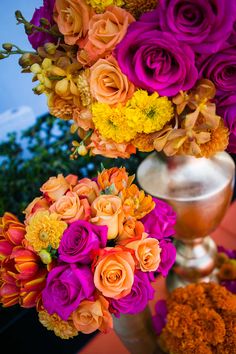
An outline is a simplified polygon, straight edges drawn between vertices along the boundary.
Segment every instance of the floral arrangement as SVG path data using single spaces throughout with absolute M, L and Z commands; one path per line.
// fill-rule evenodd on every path
M 161 151 L 167 155 L 184 154 L 200 157 L 209 157 L 225 149 L 232 153 L 236 153 L 236 48 L 236 6 L 235 1 L 216 0 L 198 1 L 174 0 L 44 0 L 42 7 L 36 9 L 31 20 L 27 21 L 20 11 L 16 11 L 16 20 L 23 25 L 34 52 L 29 53 L 10 43 L 4 43 L 0 55 L 1 59 L 17 54 L 21 55 L 19 62 L 24 73 L 33 73 L 33 81 L 38 83 L 33 92 L 47 95 L 48 108 L 52 115 L 72 122 L 71 131 L 78 134 L 79 139 L 72 142 L 71 159 L 89 153 L 93 155 L 98 154 L 113 158 L 129 158 L 137 149 L 142 152 Z
M 77 176 L 70 174 L 65 177 L 61 174 L 50 178 L 40 188 L 41 194 L 30 203 L 24 211 L 23 223 L 13 214 L 6 212 L 0 219 L 0 302 L 4 308 L 18 304 L 24 308 L 35 307 L 38 312 L 39 320 L 48 330 L 54 331 L 57 336 L 66 339 L 77 336 L 79 332 L 90 333 L 99 330 L 105 333 L 112 327 L 113 319 L 112 315 L 118 317 L 123 313 L 134 314 L 143 310 L 154 295 L 152 284 L 158 274 L 167 275 L 175 260 L 176 253 L 172 237 L 176 220 L 176 214 L 170 206 L 162 201 L 147 195 L 133 183 L 134 176 L 129 176 L 124 168 L 103 169 L 95 179 L 84 178 L 79 180 Z
M 235 353 L 236 343 L 236 296 L 224 287 L 216 283 L 206 283 L 192 284 L 185 287 L 175 289 L 167 298 L 167 300 L 161 300 L 156 303 L 155 314 L 153 317 L 153 324 L 158 336 L 158 344 L 165 353 L 180 354 L 189 354 L 196 353 L 207 354 L 218 353 L 231 354 Z
M 219 283 L 224 286 L 230 291 L 235 294 L 236 294 L 236 250 L 229 250 L 222 246 L 218 246 L 218 252 L 216 262 L 217 276 L 219 280 Z

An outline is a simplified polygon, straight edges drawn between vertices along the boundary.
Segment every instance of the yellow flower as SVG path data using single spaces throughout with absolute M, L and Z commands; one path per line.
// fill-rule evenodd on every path
M 158 1 L 159 0 L 124 0 L 124 5 L 123 7 L 129 12 L 137 19 L 144 13 L 155 9 L 157 5 Z
M 129 127 L 127 123 L 127 119 L 125 113 L 125 108 L 120 104 L 116 107 L 111 107 L 107 104 L 101 103 L 94 103 L 92 106 L 93 121 L 95 126 L 103 137 L 107 139 L 111 139 L 117 143 L 127 142 L 134 138 L 136 134 L 136 132 L 134 128 Z
M 36 252 L 41 251 L 41 249 L 45 249 L 49 246 L 55 249 L 59 248 L 59 243 L 62 235 L 67 226 L 65 222 L 60 220 L 58 215 L 55 213 L 50 214 L 48 210 L 39 210 L 31 217 L 29 223 L 26 227 L 26 233 L 25 237 Z
M 104 11 L 106 7 L 113 5 L 120 7 L 124 4 L 123 0 L 86 0 L 86 2 L 94 8 L 96 12 L 100 12 L 99 13 Z
M 174 112 L 172 103 L 168 99 L 167 97 L 159 97 L 156 92 L 151 95 L 148 95 L 148 92 L 143 90 L 137 90 L 132 97 L 128 102 L 126 106 L 126 112 L 127 122 L 130 127 L 131 128 L 135 129 L 137 133 L 146 133 L 146 134 L 161 130 L 167 122 L 169 122 L 173 117 Z
M 72 320 L 63 321 L 55 312 L 53 315 L 49 315 L 47 311 L 40 311 L 39 314 L 39 320 L 43 326 L 44 326 L 49 330 L 53 330 L 55 334 L 59 337 L 63 339 L 68 339 L 74 337 L 78 335 L 78 332 L 74 325 Z

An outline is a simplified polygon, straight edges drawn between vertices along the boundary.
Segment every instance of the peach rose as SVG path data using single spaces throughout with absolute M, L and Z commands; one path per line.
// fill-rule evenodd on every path
M 79 44 L 82 45 L 83 41 L 87 34 L 89 27 L 89 19 L 93 16 L 94 12 L 92 8 L 83 0 L 56 0 L 54 10 L 54 19 L 58 26 L 59 30 L 64 36 L 65 43 L 69 45 Z
M 90 20 L 87 41 L 83 48 L 82 52 L 78 51 L 78 61 L 84 65 L 86 60 L 87 64 L 93 63 L 99 58 L 103 58 L 107 55 L 110 54 L 117 44 L 122 40 L 126 33 L 128 28 L 129 24 L 136 20 L 134 18 L 129 12 L 119 7 L 115 6 L 109 6 L 104 13 L 94 15 Z
M 98 186 L 96 182 L 91 180 L 92 179 L 84 178 L 82 179 L 81 179 L 73 189 L 73 193 L 74 191 L 78 196 L 82 196 L 87 197 L 90 204 L 99 196 L 99 190 Z
M 110 139 L 103 139 L 99 134 L 97 131 L 94 131 L 91 137 L 91 142 L 88 146 L 92 155 L 101 155 L 105 157 L 112 158 L 123 158 L 125 159 L 130 157 L 130 155 L 136 153 L 136 149 L 133 144 L 125 143 L 116 143 Z
M 27 207 L 23 212 L 26 216 L 25 219 L 25 223 L 29 223 L 28 222 L 30 218 L 37 210 L 41 209 L 48 210 L 50 206 L 46 198 L 40 197 L 36 197 Z
M 100 173 L 98 175 L 97 182 L 101 189 L 104 190 L 108 188 L 112 187 L 112 194 L 117 194 L 131 184 L 134 178 L 134 176 L 128 176 L 128 175 L 125 168 L 123 168 L 113 167 L 115 168 L 105 169 Z
M 54 201 L 57 200 L 62 197 L 69 188 L 69 184 L 66 180 L 62 174 L 58 174 L 58 176 L 56 177 L 50 177 L 48 181 L 44 183 L 40 189 L 41 192 L 52 200 Z
M 96 265 L 94 275 L 94 283 L 96 287 L 104 296 L 116 299 L 119 299 L 129 294 L 131 290 L 134 281 L 134 277 L 135 263 L 133 258 L 130 252 L 124 250 L 119 247 L 112 248 L 108 247 L 103 250 L 103 255 L 99 256 Z
M 118 236 L 117 241 L 118 244 L 123 246 L 132 241 L 142 239 L 142 235 L 144 231 L 144 225 L 139 221 L 134 218 L 130 218 L 124 223 L 122 233 Z
M 92 120 L 92 114 L 90 110 L 89 109 L 85 109 L 81 110 L 78 108 L 74 110 L 73 115 L 73 119 L 76 125 L 86 131 L 91 130 L 89 129 L 94 129 L 94 124 Z
M 131 243 L 126 244 L 126 247 L 134 250 L 135 251 L 135 255 L 139 263 L 139 268 L 144 272 L 156 271 L 161 261 L 161 249 L 159 245 L 159 241 L 157 239 L 153 238 L 147 238 L 148 234 L 144 233 L 143 232 L 142 239 L 138 240 L 130 242 Z
M 128 80 L 127 76 L 122 73 L 116 60 L 112 55 L 107 59 L 99 59 L 90 69 L 90 82 L 91 92 L 93 96 L 98 102 L 105 103 L 111 105 L 115 105 L 119 103 L 125 104 L 128 99 L 133 95 L 135 88 L 133 84 Z
M 113 239 L 121 232 L 123 225 L 123 219 L 124 219 L 122 207 L 122 202 L 120 198 L 116 196 L 110 195 L 101 195 L 96 198 L 93 202 L 91 206 L 92 210 L 92 217 L 91 222 L 97 225 L 106 225 L 108 228 L 108 239 Z
M 82 199 L 81 200 L 75 192 L 73 192 L 69 191 L 63 196 L 59 199 L 53 204 L 51 206 L 49 210 L 56 213 L 56 214 L 60 215 L 61 219 L 68 223 L 71 223 L 77 220 L 88 220 L 90 216 L 90 206 L 86 198 Z
M 109 329 L 113 328 L 113 322 L 112 317 L 108 309 L 109 307 L 109 303 L 103 296 L 99 296 L 96 301 L 92 301 L 86 300 L 82 301 L 77 309 L 72 313 L 72 317 L 74 325 L 78 331 L 87 334 L 89 334 L 97 330 L 99 330 L 104 333 L 108 333 Z

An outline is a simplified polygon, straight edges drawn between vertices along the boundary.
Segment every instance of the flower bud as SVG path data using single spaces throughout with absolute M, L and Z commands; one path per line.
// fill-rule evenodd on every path
M 3 59 L 7 58 L 1 53 L 0 54 L 0 60 Z
M 25 31 L 27 35 L 31 35 L 33 32 L 33 27 L 30 23 L 26 23 L 24 27 L 25 29 Z
M 16 10 L 15 12 L 15 16 L 18 21 L 20 18 L 20 21 L 23 17 L 22 13 L 20 12 L 22 11 Z
M 87 155 L 88 151 L 88 150 L 84 144 L 81 144 L 77 149 L 77 151 L 80 156 L 84 156 Z
M 50 26 L 50 25 L 49 21 L 45 18 L 41 18 L 40 21 L 40 25 L 44 27 L 46 26 Z
M 30 58 L 30 53 L 25 53 L 20 57 L 19 61 L 19 65 L 24 68 L 25 68 L 31 65 L 32 64 Z
M 13 45 L 10 43 L 4 43 L 3 45 L 2 43 L 2 48 L 9 52 L 12 50 Z
M 44 249 L 40 251 L 39 254 L 40 257 L 42 262 L 45 264 L 50 264 L 52 262 L 52 258 L 50 253 L 46 250 Z
M 51 55 L 54 55 L 57 49 L 57 46 L 53 43 L 49 43 L 51 42 L 47 43 L 44 44 L 44 48 L 46 52 L 47 53 Z

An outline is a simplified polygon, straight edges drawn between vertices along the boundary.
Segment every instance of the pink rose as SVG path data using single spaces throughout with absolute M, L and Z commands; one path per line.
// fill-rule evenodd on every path
M 82 199 L 81 200 L 75 192 L 73 192 L 69 191 L 63 196 L 54 203 L 52 205 L 50 208 L 50 212 L 54 212 L 57 214 L 61 217 L 61 220 L 63 220 L 70 224 L 71 223 L 77 220 L 88 220 L 90 216 L 90 206 L 86 198 Z

